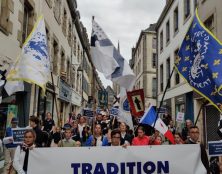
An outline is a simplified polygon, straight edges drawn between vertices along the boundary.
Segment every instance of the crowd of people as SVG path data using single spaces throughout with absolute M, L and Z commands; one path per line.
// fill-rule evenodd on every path
M 36 147 L 74 147 L 107 146 L 121 146 L 125 148 L 128 146 L 136 146 L 170 144 L 170 142 L 161 135 L 159 131 L 149 126 L 139 124 L 135 126 L 135 130 L 130 130 L 128 126 L 114 117 L 111 118 L 105 111 L 97 114 L 93 121 L 80 114 L 70 113 L 65 123 L 62 127 L 56 126 L 51 114 L 52 113 L 47 112 L 45 120 L 41 121 L 37 116 L 30 116 L 29 121 L 29 127 L 33 129 L 27 129 L 24 135 L 24 143 L 19 145 L 13 143 L 12 134 L 12 128 L 16 128 L 18 125 L 18 121 L 15 117 L 11 121 L 11 127 L 6 128 L 6 135 L 3 140 L 4 146 L 5 161 L 3 174 L 13 173 L 17 172 L 19 174 L 25 174 L 27 170 L 28 156 L 29 150 Z M 199 128 L 193 125 L 192 120 L 186 120 L 186 124 L 181 133 L 177 131 L 173 121 L 169 115 L 165 115 L 163 120 L 173 134 L 175 139 L 175 144 L 197 144 L 199 137 Z M 207 155 L 203 145 L 201 145 L 201 160 L 208 172 L 210 171 L 210 168 Z

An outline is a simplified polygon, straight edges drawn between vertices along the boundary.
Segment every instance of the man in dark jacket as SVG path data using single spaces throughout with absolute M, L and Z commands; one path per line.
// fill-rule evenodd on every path
M 199 134 L 199 128 L 196 126 L 191 126 L 189 129 L 189 137 L 185 142 L 185 144 L 198 144 Z M 205 149 L 203 145 L 201 144 L 200 143 L 201 153 L 201 160 L 206 169 L 208 174 L 210 174 L 210 170 L 208 157 Z

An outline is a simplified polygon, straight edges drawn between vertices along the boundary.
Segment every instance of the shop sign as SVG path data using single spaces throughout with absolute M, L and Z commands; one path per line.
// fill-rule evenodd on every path
M 71 96 L 72 94 L 70 86 L 64 82 L 64 81 L 60 79 L 60 87 L 59 92 L 60 90 L 59 94 L 59 98 L 65 101 L 70 102 L 71 100 Z
M 184 104 L 185 102 L 185 95 L 182 95 L 175 98 L 175 104 Z
M 81 101 L 82 97 L 73 90 L 72 89 L 72 93 L 71 100 L 72 104 L 79 106 L 81 106 Z
M 222 154 L 222 142 L 220 141 L 209 141 L 208 144 L 209 156 L 221 156 Z

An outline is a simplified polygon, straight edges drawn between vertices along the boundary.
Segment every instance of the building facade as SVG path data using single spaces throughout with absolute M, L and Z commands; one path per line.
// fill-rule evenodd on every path
M 175 70 L 172 76 L 170 79 L 170 75 L 173 69 L 174 64 L 177 53 L 182 42 L 184 38 L 189 26 L 192 21 L 195 9 L 195 1 L 191 0 L 168 0 L 160 17 L 158 20 L 156 28 L 158 41 L 157 49 L 158 57 L 158 83 L 157 102 L 158 106 L 159 106 L 163 97 L 164 91 L 166 88 L 169 79 L 169 84 L 164 98 L 162 107 L 167 110 L 167 112 L 171 114 L 174 120 L 178 112 L 185 112 L 185 119 L 190 119 L 194 122 L 194 113 L 193 92 L 187 83 L 186 84 Z
M 222 5 L 222 1 L 218 0 L 199 0 L 198 3 L 198 13 L 200 18 L 203 23 L 208 29 L 210 31 L 222 42 L 222 9 L 219 7 Z M 214 107 L 212 105 L 208 104 L 209 105 L 205 105 L 200 115 L 203 121 L 204 128 L 206 133 L 204 137 L 205 138 L 205 142 L 212 141 L 220 140 L 220 139 L 216 132 L 217 132 L 217 126 L 218 122 L 220 119 L 220 114 L 218 110 Z M 201 105 L 202 102 L 203 104 L 203 100 L 204 99 L 200 98 L 195 101 Z
M 7 69 L 20 53 L 22 45 L 32 29 L 39 15 L 43 14 L 45 20 L 48 43 L 48 47 L 51 63 L 51 77 L 47 84 L 46 96 L 41 96 L 41 89 L 36 85 L 25 83 L 25 91 L 16 93 L 9 97 L 3 90 L 3 99 L 0 105 L 0 117 L 1 121 L 0 130 L 4 129 L 6 121 L 9 116 L 9 111 L 13 110 L 12 116 L 13 114 L 19 118 L 20 126 L 24 126 L 28 125 L 28 119 L 30 115 L 37 115 L 42 119 L 44 119 L 47 112 L 51 112 L 56 123 L 63 124 L 68 116 L 68 113 L 73 111 L 79 113 L 84 106 L 88 103 L 89 97 L 95 94 L 95 84 L 93 76 L 95 69 L 91 61 L 89 42 L 85 27 L 82 24 L 80 20 L 80 14 L 77 9 L 77 4 L 76 0 L 17 0 L 0 0 L 0 41 L 1 45 L 0 52 L 0 58 L 1 70 Z
M 178 112 L 182 112 L 186 114 L 184 119 L 191 119 L 201 130 L 202 135 L 201 137 L 201 141 L 207 143 L 207 141 L 218 140 L 219 138 L 216 132 L 217 125 L 219 118 L 219 112 L 212 106 L 208 104 L 204 106 L 204 109 L 201 109 L 204 99 L 199 94 L 195 93 L 183 79 L 179 75 L 176 71 L 174 71 L 171 78 L 170 77 L 179 48 L 192 21 L 197 6 L 198 8 L 198 13 L 202 22 L 203 22 L 205 26 L 221 40 L 222 25 L 221 18 L 222 20 L 221 10 L 219 7 L 222 3 L 220 0 L 215 0 L 211 1 L 207 0 L 168 0 L 158 21 L 156 27 L 158 42 L 157 46 L 158 60 L 158 87 L 157 102 L 159 106 L 163 97 L 164 92 L 169 79 L 169 84 L 164 98 L 162 107 L 167 110 L 175 121 Z M 177 126 L 182 127 L 179 123 Z
M 156 92 L 157 87 L 156 86 L 157 82 L 156 77 L 156 65 L 157 67 L 156 60 L 156 39 L 155 24 L 151 24 L 150 27 L 145 30 L 141 31 L 139 38 L 136 45 L 132 50 L 132 58 L 130 62 L 131 67 L 133 70 L 136 76 L 136 80 L 134 88 L 137 89 L 144 89 L 145 103 L 145 107 L 148 108 L 149 104 L 151 104 L 156 107 L 156 98 L 157 90 Z

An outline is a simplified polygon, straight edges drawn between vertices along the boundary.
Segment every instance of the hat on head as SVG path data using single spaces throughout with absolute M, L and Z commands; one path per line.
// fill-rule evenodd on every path
M 11 123 L 18 123 L 18 119 L 15 117 L 14 116 L 11 120 Z

